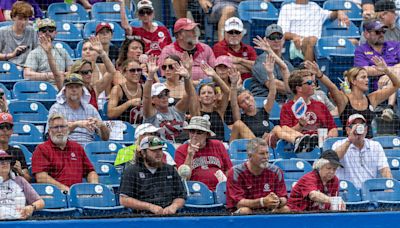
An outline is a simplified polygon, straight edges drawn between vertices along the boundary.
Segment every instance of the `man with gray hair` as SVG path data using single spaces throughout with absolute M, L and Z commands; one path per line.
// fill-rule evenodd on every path
M 274 212 L 285 212 L 290 211 L 286 205 L 287 201 L 287 193 L 283 173 L 277 166 L 268 163 L 269 155 L 267 143 L 262 138 L 256 138 L 249 141 L 247 147 L 248 161 L 242 164 L 235 166 L 229 170 L 227 180 L 227 207 L 236 213 L 243 214 L 251 214 L 257 210 L 270 210 Z
M 98 183 L 98 176 L 95 171 L 93 166 L 86 154 L 82 146 L 75 142 L 67 139 L 69 132 L 67 119 L 61 114 L 57 113 L 52 113 L 48 119 L 49 139 L 45 142 L 37 146 L 33 154 L 32 161 L 32 172 L 35 176 L 38 183 L 45 183 L 54 184 L 63 191 L 68 192 L 71 185 L 82 182 L 82 178 L 86 178 L 88 183 Z

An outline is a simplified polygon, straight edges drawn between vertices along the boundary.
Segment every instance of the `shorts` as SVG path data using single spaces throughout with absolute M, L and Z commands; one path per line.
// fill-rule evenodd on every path
M 213 4 L 213 6 L 211 10 L 210 21 L 211 22 L 215 23 L 218 22 L 221 16 L 221 13 L 224 8 L 228 6 L 232 6 L 236 8 L 236 12 L 240 1 L 230 0 L 215 0 Z

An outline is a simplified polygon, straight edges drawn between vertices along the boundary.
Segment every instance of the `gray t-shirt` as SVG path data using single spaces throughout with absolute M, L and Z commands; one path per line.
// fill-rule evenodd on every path
M 324 91 L 320 90 L 316 90 L 312 96 L 311 95 L 311 99 L 322 102 L 322 103 L 326 105 L 329 111 L 330 111 L 334 110 L 336 106 L 334 105 L 325 93 Z
M 399 25 L 395 24 L 397 25 L 392 29 L 387 29 L 385 34 L 384 37 L 384 41 L 400 41 L 400 29 Z M 364 31 L 361 35 L 360 40 L 360 44 L 365 44 L 366 42 L 366 40 L 364 36 Z
M 87 120 L 89 117 L 93 117 L 102 120 L 98 112 L 91 104 L 85 103 L 81 103 L 81 106 L 76 110 L 71 108 L 66 102 L 62 104 L 57 102 L 50 108 L 49 113 L 49 117 L 54 113 L 58 113 L 63 115 L 67 120 L 72 122 L 80 120 Z M 89 143 L 95 140 L 95 132 L 91 132 L 85 128 L 76 127 L 69 135 L 69 139 L 77 142 L 84 147 L 88 143 Z M 46 132 L 48 130 L 46 125 Z
M 265 86 L 265 82 L 268 81 L 269 77 L 264 67 L 263 63 L 265 62 L 267 54 L 264 51 L 264 53 L 258 56 L 252 69 L 253 80 L 250 86 L 250 90 L 254 96 L 258 96 L 267 97 L 269 89 Z M 279 80 L 283 80 L 282 75 L 280 68 L 276 63 L 274 67 L 274 72 L 275 78 Z M 283 101 L 283 102 L 288 98 L 284 95 L 282 95 L 278 93 L 277 96 L 276 100 L 279 101 Z M 289 71 L 291 72 L 294 68 L 290 62 L 284 59 L 283 60 L 288 67 Z
M 25 67 L 30 68 L 34 71 L 40 73 L 47 72 L 51 72 L 50 66 L 49 65 L 47 56 L 45 52 L 41 46 L 38 46 L 38 47 L 28 54 L 28 55 L 27 59 L 25 63 Z M 67 71 L 68 67 L 72 65 L 73 63 L 69 55 L 65 49 L 61 48 L 53 47 L 52 51 L 51 51 L 53 56 L 54 56 L 58 71 L 65 72 Z
M 17 36 L 12 30 L 12 25 L 0 28 L 0 53 L 12 53 L 19 45 L 24 45 L 28 46 L 27 51 L 16 57 L 8 60 L 20 66 L 24 66 L 27 57 L 30 52 L 38 46 L 38 39 L 37 34 L 31 26 L 27 26 L 22 36 Z

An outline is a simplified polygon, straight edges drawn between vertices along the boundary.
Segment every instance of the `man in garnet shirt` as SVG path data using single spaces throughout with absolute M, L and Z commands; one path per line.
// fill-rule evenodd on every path
M 69 187 L 74 184 L 82 182 L 82 178 L 86 178 L 88 183 L 98 183 L 98 176 L 95 171 L 83 148 L 76 142 L 68 140 L 68 124 L 66 119 L 61 114 L 55 113 L 50 116 L 48 121 L 49 129 L 49 140 L 37 146 L 33 154 L 32 161 L 32 172 L 35 176 L 38 183 L 45 183 L 54 184 L 63 191 L 69 191 Z
M 227 180 L 227 189 L 226 193 L 227 197 L 227 207 L 236 213 L 241 214 L 250 214 L 257 210 L 270 210 L 274 212 L 285 212 L 290 211 L 286 205 L 287 199 L 287 193 L 283 173 L 277 166 L 268 163 L 269 153 L 267 143 L 262 138 L 254 138 L 247 145 L 248 162 L 235 166 L 229 170 Z
M 232 61 L 241 74 L 242 80 L 246 79 L 251 77 L 251 71 L 257 57 L 255 49 L 249 45 L 245 44 L 241 41 L 244 35 L 244 30 L 242 21 L 236 17 L 232 17 L 225 21 L 224 34 L 224 40 L 219 42 L 214 45 L 213 50 L 216 58 L 222 55 L 227 55 L 231 56 Z
M 184 129 L 189 131 L 189 142 L 178 147 L 175 153 L 175 161 L 178 168 L 183 164 L 188 165 L 192 170 L 191 175 L 187 180 L 204 182 L 210 190 L 214 191 L 218 182 L 226 181 L 225 173 L 233 166 L 224 145 L 218 140 L 208 139 L 216 134 L 210 130 L 210 123 L 206 118 L 199 116 L 192 117 L 188 126 L 184 127 Z
M 332 197 L 338 196 L 339 181 L 336 175 L 336 171 L 339 166 L 343 168 L 339 160 L 339 158 L 336 152 L 332 150 L 327 150 L 321 154 L 321 157 L 313 163 L 313 168 L 314 170 L 306 174 L 296 183 L 291 192 L 288 202 L 288 206 L 291 211 L 310 211 L 329 210 L 332 202 Z M 345 210 L 345 205 L 343 201 L 339 205 L 339 210 Z

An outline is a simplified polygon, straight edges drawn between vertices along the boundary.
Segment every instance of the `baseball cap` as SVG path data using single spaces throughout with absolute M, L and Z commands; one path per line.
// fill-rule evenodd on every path
M 159 95 L 163 90 L 168 90 L 169 92 L 169 89 L 164 85 L 166 84 L 160 83 L 155 83 L 152 85 L 151 94 L 152 97 L 155 96 Z
M 13 125 L 13 119 L 12 115 L 8 113 L 3 112 L 1 113 L 0 114 L 0 124 L 4 123 L 8 123 Z
M 144 135 L 146 133 L 153 133 L 162 131 L 164 129 L 156 127 L 149 123 L 145 123 L 140 125 L 136 128 L 134 136 L 136 140 L 139 136 Z
M 138 2 L 137 6 L 137 10 L 140 10 L 144 8 L 148 8 L 152 10 L 154 10 L 154 8 L 151 1 L 146 0 L 142 0 Z
M 241 20 L 239 18 L 235 17 L 228 18 L 225 22 L 224 30 L 227 32 L 228 31 L 234 30 L 242 32 L 243 30 L 243 24 Z
M 374 19 L 375 20 L 372 20 L 364 22 L 363 29 L 366 30 L 371 30 L 375 31 L 379 30 L 383 28 L 387 28 L 388 27 L 383 24 L 383 23 L 378 20 Z
M 104 28 L 106 28 L 110 30 L 112 33 L 113 31 L 111 24 L 106 22 L 103 22 L 99 23 L 96 27 L 96 31 L 95 29 L 96 36 L 98 32 Z
M 328 160 L 331 163 L 337 165 L 343 168 L 343 166 L 340 162 L 340 160 L 337 154 L 334 150 L 327 150 L 325 151 L 321 154 L 320 158 Z
M 265 37 L 269 37 L 271 34 L 275 33 L 279 33 L 283 35 L 283 31 L 281 27 L 279 25 L 275 24 L 273 24 L 269 25 L 266 29 L 265 33 Z
M 13 156 L 8 154 L 3 150 L 0 150 L 0 160 L 12 160 Z
M 209 120 L 202 116 L 195 116 L 191 118 L 189 125 L 188 124 L 185 128 L 184 126 L 183 129 L 188 130 L 198 130 L 210 133 L 210 134 L 213 138 L 216 134 L 210 129 L 211 124 Z
M 218 57 L 215 62 L 215 67 L 219 65 L 224 65 L 230 68 L 234 67 L 233 66 L 233 64 L 230 57 L 226 55 L 222 55 Z
M 46 27 L 52 27 L 56 28 L 56 22 L 53 20 L 49 18 L 44 18 L 46 19 L 37 19 L 36 22 L 37 28 L 40 29 Z
M 143 149 L 148 149 L 153 150 L 163 148 L 164 144 L 164 143 L 159 137 L 155 136 L 148 136 L 144 138 L 143 138 L 140 143 L 140 149 L 145 150 Z
M 81 75 L 75 73 L 71 73 L 67 75 L 64 80 L 64 86 L 71 84 L 79 84 L 83 86 L 84 85 L 83 80 L 81 76 Z
M 179 18 L 174 25 L 174 33 L 176 33 L 182 30 L 191 30 L 195 28 L 195 27 L 199 25 L 199 24 L 187 18 Z
M 346 127 L 347 126 L 351 126 L 349 125 L 353 124 L 354 121 L 358 119 L 362 119 L 365 123 L 366 121 L 366 120 L 364 116 L 360 114 L 354 114 L 350 115 L 347 121 Z
M 395 2 L 391 0 L 380 0 L 375 3 L 375 12 L 389 11 L 393 11 L 397 10 Z

